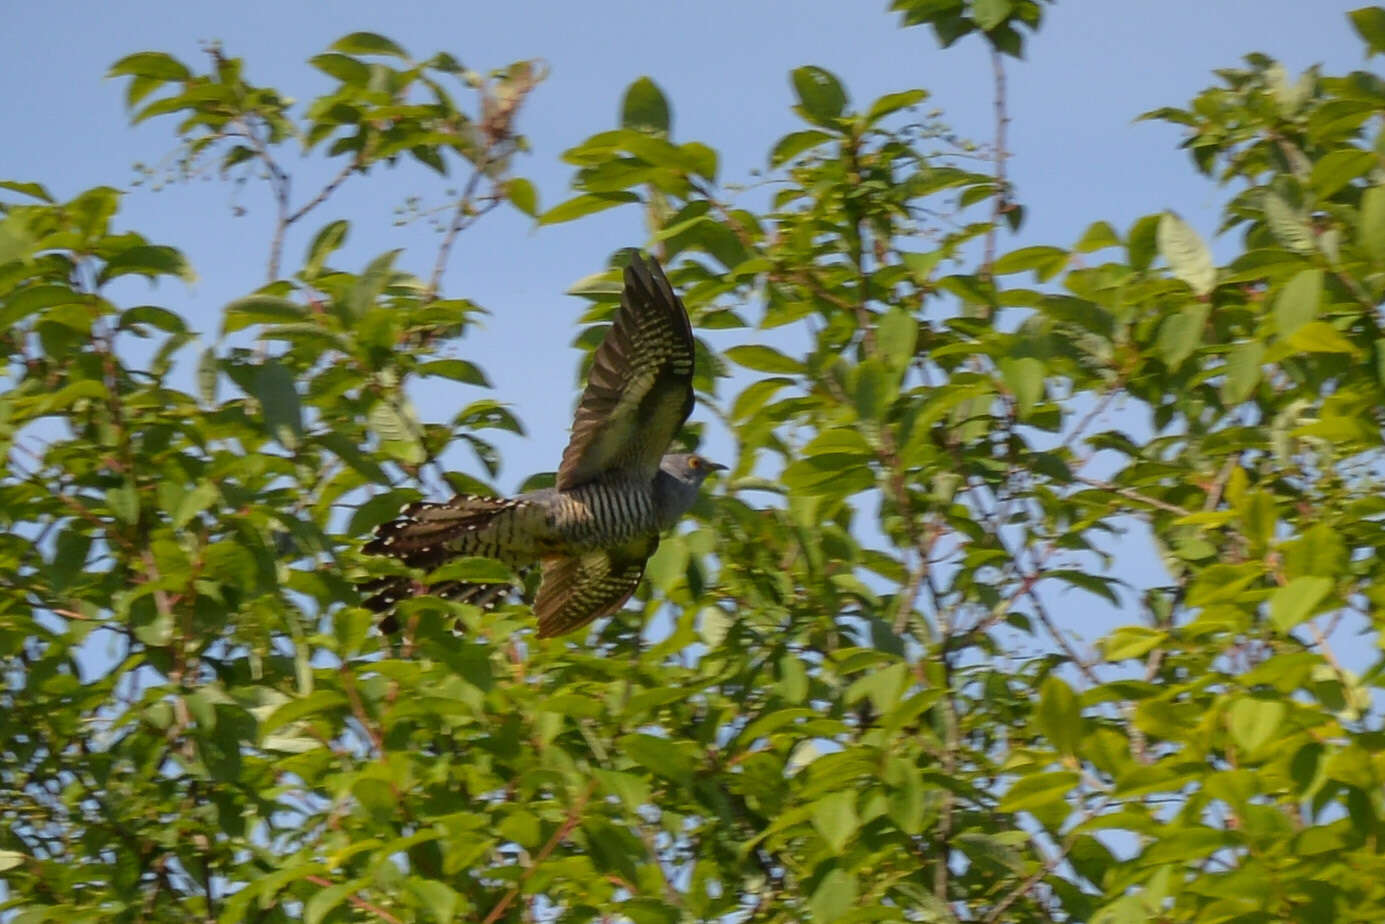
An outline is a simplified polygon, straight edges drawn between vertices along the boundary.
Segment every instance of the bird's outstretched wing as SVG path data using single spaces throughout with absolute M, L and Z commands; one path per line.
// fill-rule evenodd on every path
M 638 478 L 653 477 L 666 450 L 693 407 L 694 340 L 687 313 L 658 264 L 633 253 L 625 274 L 621 303 L 613 323 L 596 352 L 576 414 L 570 439 L 557 474 L 557 489 L 567 491 L 606 473 L 622 473 Z
M 657 546 L 657 539 L 651 539 L 640 548 L 622 548 L 592 551 L 576 556 L 549 556 L 542 561 L 542 581 L 534 606 L 541 638 L 549 638 L 574 631 L 621 608 L 637 588 L 649 556 Z

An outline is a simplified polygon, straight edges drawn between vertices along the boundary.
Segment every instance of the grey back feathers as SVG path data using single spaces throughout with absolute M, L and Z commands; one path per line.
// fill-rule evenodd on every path
M 522 568 L 538 562 L 543 577 L 534 606 L 542 638 L 569 632 L 620 608 L 636 589 L 647 559 L 657 547 L 659 534 L 673 526 L 691 507 L 709 474 L 724 468 L 693 453 L 668 453 L 668 448 L 693 408 L 694 339 L 687 313 L 659 266 L 631 251 L 620 306 L 595 355 L 553 488 L 504 499 L 460 496 L 446 503 L 409 504 L 399 519 L 381 526 L 363 551 L 391 556 L 415 568 L 434 569 L 453 557 L 482 555 Z M 497 599 L 495 586 L 453 582 L 428 587 L 403 578 L 386 578 L 364 586 L 372 595 L 364 605 L 383 612 L 409 593 L 427 592 L 473 603 Z

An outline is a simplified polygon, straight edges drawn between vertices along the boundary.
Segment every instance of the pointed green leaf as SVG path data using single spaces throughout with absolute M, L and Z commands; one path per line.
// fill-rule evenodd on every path
M 1354 354 L 1357 350 L 1355 346 L 1334 327 L 1326 321 L 1312 321 L 1299 328 L 1288 338 L 1288 342 L 1294 349 L 1306 352 Z
M 840 854 L 855 833 L 860 823 L 855 806 L 856 794 L 855 789 L 843 789 L 831 793 L 817 800 L 812 807 L 812 822 L 814 827 L 823 838 L 832 853 Z
M 804 130 L 791 133 L 782 137 L 775 145 L 770 154 L 769 161 L 771 167 L 776 167 L 791 160 L 801 153 L 819 146 L 828 141 L 832 140 L 834 136 L 819 130 Z
M 128 76 L 145 77 L 166 81 L 187 81 L 191 76 L 189 69 L 179 61 L 168 54 L 156 52 L 139 52 L 125 57 L 114 63 L 107 72 L 106 77 Z
M 883 314 L 879 319 L 877 331 L 877 339 L 880 350 L 890 368 L 897 371 L 905 369 L 914 359 L 918 334 L 918 321 L 913 315 L 901 308 L 895 306 Z
M 1228 719 L 1231 733 L 1238 746 L 1247 752 L 1254 753 L 1275 734 L 1288 711 L 1283 703 L 1249 698 L 1243 698 L 1234 703 L 1229 711 Z
M 1229 405 L 1239 404 L 1249 398 L 1261 378 L 1261 366 L 1265 352 L 1265 345 L 1256 339 L 1236 343 L 1227 355 L 1224 379 L 1221 390 L 1223 401 Z
M 520 177 L 513 177 L 506 181 L 505 188 L 506 195 L 511 204 L 522 213 L 536 220 L 539 216 L 537 192 L 533 184 L 530 180 Z
M 1367 44 L 1367 53 L 1370 57 L 1378 53 L 1385 53 L 1385 10 L 1377 6 L 1359 8 L 1349 14 L 1353 26 L 1361 37 Z
M 1274 313 L 1280 336 L 1287 337 L 1316 317 L 1323 286 L 1323 272 L 1319 268 L 1300 271 L 1280 290 L 1275 300 Z
M 582 194 L 559 204 L 538 217 L 539 224 L 545 225 L 565 222 L 624 204 L 641 201 L 638 194 L 627 191 L 607 192 Z
M 330 255 L 344 245 L 349 229 L 349 221 L 337 220 L 327 224 L 317 232 L 309 246 L 302 275 L 309 280 L 315 279 L 320 273 Z
M 746 368 L 761 372 L 772 373 L 803 374 L 807 370 L 802 363 L 770 347 L 761 345 L 744 345 L 729 348 L 723 353 L 726 358 Z
M 1076 695 L 1068 684 L 1055 674 L 1050 674 L 1041 685 L 1036 719 L 1040 729 L 1062 754 L 1075 755 L 1082 733 L 1081 709 Z
M 301 443 L 303 428 L 301 404 L 292 372 L 286 367 L 274 360 L 269 360 L 259 367 L 254 378 L 253 393 L 261 405 L 267 432 L 286 449 L 293 450 Z
M 1331 591 L 1334 582 L 1329 578 L 1320 576 L 1302 576 L 1292 580 L 1272 593 L 1270 600 L 1270 618 L 1276 627 L 1286 632 L 1312 617 Z
M 1168 264 L 1173 275 L 1188 284 L 1197 295 L 1207 295 L 1215 285 L 1216 271 L 1209 249 L 1198 233 L 1173 212 L 1165 212 L 1159 219 L 1157 238 L 1159 252 Z
M 663 92 L 649 76 L 642 76 L 629 85 L 622 100 L 621 125 L 626 129 L 664 136 L 668 135 L 671 129 L 670 106 Z
M 1000 366 L 1005 383 L 1015 398 L 1018 414 L 1021 420 L 1027 418 L 1039 400 L 1043 397 L 1044 391 L 1046 369 L 1042 361 L 1032 357 L 1008 358 L 1001 361 Z
M 988 32 L 994 29 L 1006 20 L 1011 13 L 1013 6 L 1013 0 L 973 0 L 971 11 L 971 17 L 979 28 Z
M 1282 197 L 1271 191 L 1266 191 L 1263 196 L 1262 203 L 1265 221 L 1271 232 L 1284 246 L 1298 253 L 1311 253 L 1315 250 L 1314 235 L 1306 220 L 1291 207 Z
M 843 114 L 847 100 L 846 93 L 837 77 L 825 69 L 814 66 L 804 66 L 792 71 L 791 78 L 794 89 L 804 113 L 813 121 L 822 124 L 832 122 Z
M 1362 194 L 1359 217 L 1358 242 L 1367 255 L 1377 263 L 1385 262 L 1385 186 L 1373 186 Z
M 813 921 L 826 922 L 843 920 L 856 904 L 858 896 L 858 884 L 856 878 L 852 873 L 834 866 L 820 880 L 809 901 L 809 908 Z
M 372 32 L 355 32 L 340 38 L 330 46 L 332 50 L 346 54 L 374 54 L 391 56 L 403 59 L 407 58 L 407 54 L 402 47 L 385 37 Z

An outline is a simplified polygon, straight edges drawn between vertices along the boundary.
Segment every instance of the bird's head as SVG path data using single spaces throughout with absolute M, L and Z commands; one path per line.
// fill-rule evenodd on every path
M 665 454 L 661 461 L 661 470 L 682 483 L 691 486 L 695 489 L 713 472 L 726 470 L 727 466 L 713 462 L 695 453 Z

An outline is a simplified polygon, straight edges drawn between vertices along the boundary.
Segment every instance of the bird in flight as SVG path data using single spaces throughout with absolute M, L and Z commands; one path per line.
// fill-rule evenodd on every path
M 377 528 L 364 552 L 391 556 L 412 567 L 431 570 L 456 557 L 479 556 L 497 559 L 518 570 L 539 563 L 542 577 L 534 605 L 540 639 L 566 634 L 620 609 L 634 592 L 663 531 L 670 529 L 691 507 L 705 478 L 724 467 L 693 453 L 669 453 L 670 444 L 693 408 L 694 339 L 686 310 L 657 263 L 631 252 L 618 311 L 595 355 L 553 487 L 504 498 L 460 495 L 445 503 L 416 502 L 405 507 L 398 518 Z M 365 606 L 378 612 L 388 612 L 398 600 L 420 593 L 483 604 L 508 591 L 510 586 L 449 581 L 428 587 L 398 575 L 369 583 Z

